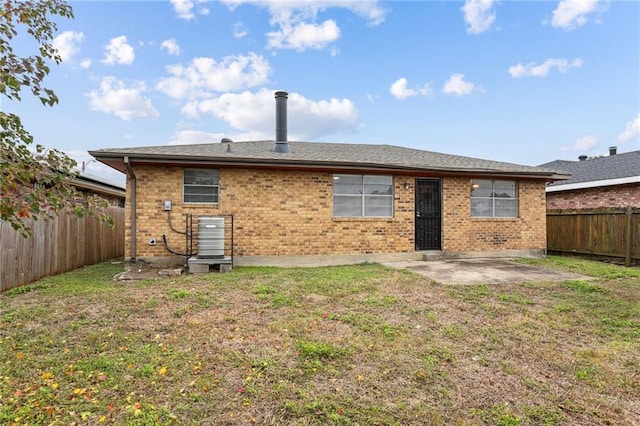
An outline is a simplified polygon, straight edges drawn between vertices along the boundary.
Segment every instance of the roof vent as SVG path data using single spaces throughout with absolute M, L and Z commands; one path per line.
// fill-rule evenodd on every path
M 588 157 L 587 155 L 581 155 L 578 157 L 579 161 L 586 161 Z
M 612 156 L 617 154 L 617 146 L 613 146 L 609 147 L 609 156 Z
M 223 143 L 232 143 L 233 141 L 232 139 L 228 138 L 222 138 L 220 142 Z
M 275 93 L 276 105 L 276 142 L 273 148 L 273 152 L 280 153 L 291 153 L 287 139 L 287 105 L 288 93 L 283 91 L 279 91 Z

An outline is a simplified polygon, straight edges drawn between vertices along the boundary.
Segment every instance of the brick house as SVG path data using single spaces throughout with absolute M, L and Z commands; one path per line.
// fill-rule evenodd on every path
M 610 147 L 609 156 L 587 159 L 587 156 L 580 156 L 578 161 L 572 161 L 558 160 L 541 165 L 541 167 L 567 171 L 573 175 L 570 179 L 551 183 L 546 188 L 548 210 L 579 210 L 605 208 L 640 207 L 640 151 L 635 151 L 619 154 L 616 147 Z
M 223 139 L 221 143 L 211 144 L 105 149 L 89 152 L 99 161 L 127 174 L 126 233 L 126 259 L 178 263 L 185 259 L 169 252 L 169 246 L 190 250 L 184 236 L 177 231 L 184 230 L 190 214 L 196 218 L 233 215 L 233 253 L 236 264 L 288 265 L 339 264 L 373 261 L 421 259 L 426 252 L 449 256 L 544 256 L 546 244 L 545 189 L 547 182 L 568 177 L 553 170 L 444 154 L 395 146 L 330 143 L 288 142 L 286 134 L 286 92 L 276 92 L 276 140 L 239 142 Z M 170 244 L 155 244 L 164 237 Z

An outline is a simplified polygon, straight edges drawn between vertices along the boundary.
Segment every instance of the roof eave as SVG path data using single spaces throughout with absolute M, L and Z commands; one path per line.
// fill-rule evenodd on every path
M 601 180 L 570 183 L 561 183 L 557 185 L 549 186 L 546 188 L 546 192 L 555 192 L 594 188 L 610 186 L 631 184 L 636 183 L 640 183 L 640 176 L 629 176 L 631 177 L 618 178 Z
M 115 187 L 111 185 L 106 184 L 102 184 L 94 182 L 80 178 L 74 178 L 72 183 L 76 188 L 80 188 L 85 190 L 89 190 L 100 194 L 112 196 L 124 199 L 126 195 L 126 190 L 124 189 Z
M 410 165 L 390 163 L 386 164 L 361 162 L 328 161 L 314 160 L 295 160 L 284 158 L 255 158 L 202 156 L 202 157 L 156 154 L 137 154 L 113 152 L 89 151 L 96 159 L 120 171 L 124 171 L 124 157 L 127 156 L 132 163 L 153 165 L 154 164 L 197 165 L 216 165 L 234 167 L 269 167 L 319 169 L 342 169 L 399 172 L 433 172 L 446 174 L 470 176 L 483 175 L 539 179 L 550 181 L 569 179 L 571 175 L 565 175 L 552 171 L 530 171 L 532 172 L 502 170 L 482 168 L 438 167 L 422 167 L 418 165 Z M 122 168 L 118 167 L 117 163 L 122 163 Z

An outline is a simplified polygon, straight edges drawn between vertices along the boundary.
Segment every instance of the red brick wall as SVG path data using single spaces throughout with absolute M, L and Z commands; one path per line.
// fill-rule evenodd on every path
M 572 190 L 570 191 L 547 192 L 547 209 L 551 210 L 564 209 L 562 210 L 573 209 L 612 208 L 626 207 L 629 206 L 636 207 L 640 207 L 640 183 L 631 184 Z

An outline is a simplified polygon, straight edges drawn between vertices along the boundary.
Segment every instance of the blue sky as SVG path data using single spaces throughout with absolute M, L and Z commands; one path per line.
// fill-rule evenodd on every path
M 575 160 L 579 154 L 602 155 L 614 144 L 620 153 L 640 149 L 640 2 L 630 1 L 567 0 L 534 2 L 477 0 L 461 1 L 243 1 L 174 0 L 170 1 L 71 1 L 76 19 L 59 21 L 56 42 L 64 63 L 53 68 L 45 83 L 60 97 L 60 104 L 49 109 L 25 97 L 19 104 L 2 99 L 2 109 L 18 113 L 38 143 L 67 152 L 80 162 L 90 160 L 89 149 L 193 143 L 218 143 L 223 136 L 238 140 L 275 139 L 274 90 L 289 91 L 289 140 L 387 144 L 536 166 L 557 159 Z M 85 171 L 122 183 L 125 177 L 99 163 L 90 162 Z M 17 39 L 17 48 L 30 52 L 26 39 Z

